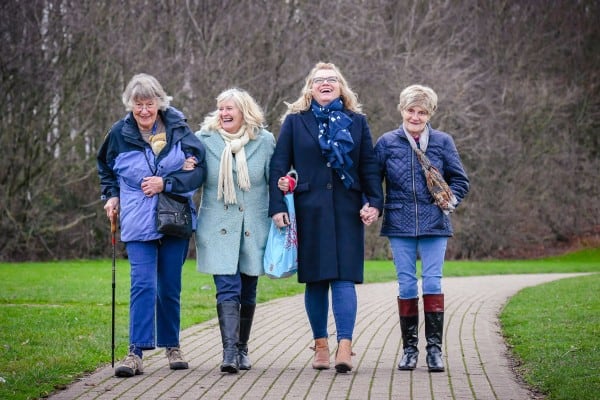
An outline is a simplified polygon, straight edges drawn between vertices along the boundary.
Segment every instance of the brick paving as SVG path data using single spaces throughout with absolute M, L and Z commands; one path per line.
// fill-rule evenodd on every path
M 396 369 L 401 348 L 400 332 L 396 298 L 398 286 L 394 282 L 358 285 L 358 313 L 353 345 L 356 355 L 353 359 L 354 369 L 350 374 L 336 374 L 334 369 L 318 371 L 312 369 L 311 333 L 304 309 L 302 295 L 285 298 L 258 305 L 249 346 L 253 368 L 238 374 L 222 374 L 219 369 L 222 348 L 217 319 L 185 329 L 181 335 L 182 348 L 190 365 L 190 370 L 170 371 L 163 349 L 144 353 L 144 374 L 130 378 L 116 378 L 110 365 L 103 367 L 49 398 L 53 400 L 72 399 L 349 399 L 465 399 L 524 400 L 536 397 L 520 384 L 511 369 L 506 346 L 501 337 L 497 316 L 507 299 L 523 288 L 578 274 L 536 274 L 451 278 L 443 278 L 446 303 L 444 345 L 445 373 L 428 373 L 425 361 L 424 329 L 421 320 L 420 335 L 420 358 L 416 371 L 400 371 Z M 335 347 L 335 327 L 330 314 L 329 340 L 333 363 Z

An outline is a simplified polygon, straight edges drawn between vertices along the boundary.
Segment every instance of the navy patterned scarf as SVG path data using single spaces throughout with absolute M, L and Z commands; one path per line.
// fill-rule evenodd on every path
M 350 151 L 354 148 L 354 143 L 350 133 L 347 128 L 351 125 L 352 119 L 343 112 L 343 104 L 340 97 L 325 106 L 321 106 L 313 100 L 311 104 L 312 111 L 318 121 L 319 131 L 319 142 L 323 156 L 325 157 L 328 163 L 337 173 L 347 189 L 351 187 L 353 180 L 348 171 L 353 164 L 352 160 L 349 155 Z

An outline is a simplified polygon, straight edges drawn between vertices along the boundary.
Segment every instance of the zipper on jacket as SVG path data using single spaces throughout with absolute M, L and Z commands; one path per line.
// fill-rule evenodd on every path
M 415 235 L 419 236 L 418 235 L 419 230 L 418 209 L 418 205 L 416 193 L 415 169 L 414 167 L 415 163 L 415 152 L 411 150 L 411 164 L 412 182 L 413 194 L 413 198 L 415 205 Z

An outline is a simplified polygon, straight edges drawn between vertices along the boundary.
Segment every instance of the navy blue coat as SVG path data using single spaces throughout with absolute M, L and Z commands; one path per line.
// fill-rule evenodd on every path
M 365 116 L 344 110 L 353 119 L 349 130 L 354 142 L 354 148 L 350 153 L 353 163 L 350 173 L 354 181 L 351 189 L 346 189 L 336 172 L 328 166 L 318 142 L 318 124 L 311 110 L 300 113 L 288 115 L 283 123 L 270 166 L 270 194 L 269 215 L 287 211 L 282 194 L 277 187 L 277 180 L 293 166 L 298 174 L 298 183 L 294 193 L 298 236 L 298 281 L 302 283 L 332 280 L 345 280 L 362 283 L 364 273 L 364 226 L 358 214 L 365 201 L 382 211 L 383 193 L 369 128 Z
M 453 231 L 450 219 L 435 203 L 427 187 L 425 177 L 420 164 L 404 132 L 402 128 L 383 134 L 378 140 L 375 146 L 375 151 L 380 167 L 381 178 L 385 179 L 386 193 L 383 220 L 381 231 L 381 236 L 408 237 L 431 236 L 452 236 Z M 463 168 L 459 155 L 452 138 L 449 134 L 429 128 L 429 142 L 425 153 L 433 165 L 439 170 L 460 204 L 469 189 L 469 180 Z

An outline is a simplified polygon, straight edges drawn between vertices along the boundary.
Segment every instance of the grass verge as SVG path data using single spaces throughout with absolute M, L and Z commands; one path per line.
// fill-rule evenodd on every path
M 111 260 L 78 260 L 63 262 L 39 263 L 0 263 L 0 399 L 31 399 L 45 396 L 70 383 L 79 376 L 110 362 L 112 267 Z M 592 309 L 582 308 L 574 334 L 589 332 L 595 335 L 586 345 L 594 347 L 590 351 L 575 339 L 564 337 L 562 322 L 551 319 L 546 325 L 531 323 L 527 334 L 534 342 L 525 341 L 517 330 L 521 323 L 504 322 L 507 336 L 522 364 L 521 371 L 529 382 L 549 394 L 551 398 L 587 398 L 571 394 L 566 397 L 552 397 L 564 385 L 552 383 L 564 373 L 562 367 L 550 370 L 538 368 L 538 353 L 540 346 L 549 350 L 545 357 L 568 355 L 569 363 L 550 362 L 551 366 L 575 366 L 573 375 L 588 376 L 593 371 L 596 379 L 592 376 L 585 381 L 598 393 L 600 389 L 598 382 L 598 325 L 598 301 L 590 303 Z M 600 272 L 600 248 L 547 259 L 520 261 L 452 261 L 445 264 L 444 276 L 463 276 L 499 274 L 564 272 Z M 214 302 L 215 292 L 211 276 L 198 274 L 195 270 L 194 260 L 189 260 L 184 267 L 182 297 L 182 329 L 217 316 Z M 118 259 L 116 270 L 116 360 L 121 358 L 126 354 L 128 337 L 129 268 L 127 260 Z M 550 301 L 550 297 L 565 294 L 563 305 L 573 301 L 573 287 L 562 288 L 563 280 L 539 287 L 542 293 L 536 296 L 537 302 L 526 302 L 518 312 L 512 312 L 513 300 L 503 312 L 518 318 L 539 313 L 539 309 L 551 306 L 538 300 Z M 258 301 L 263 302 L 279 297 L 302 293 L 304 287 L 293 279 L 273 280 L 263 277 L 259 280 Z M 365 271 L 365 283 L 394 281 L 396 277 L 393 265 L 390 261 L 367 261 Z M 542 335 L 534 330 L 542 328 L 546 331 L 562 334 L 565 341 L 578 349 L 552 349 L 549 342 L 534 340 Z M 577 283 L 575 292 L 597 296 L 598 276 L 595 280 L 588 277 L 569 280 Z M 587 368 L 591 360 L 596 369 Z
M 505 336 L 518 362 L 517 370 L 527 383 L 547 395 L 549 399 L 566 399 L 591 400 L 598 399 L 600 391 L 600 298 L 597 293 L 600 286 L 600 273 L 588 276 L 561 280 L 534 287 L 526 288 L 508 302 L 500 316 Z

